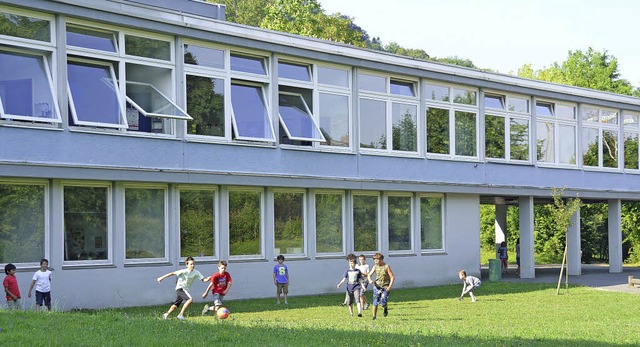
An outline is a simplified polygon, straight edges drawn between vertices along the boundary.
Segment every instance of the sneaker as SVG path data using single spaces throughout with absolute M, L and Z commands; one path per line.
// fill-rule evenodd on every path
M 283 303 L 286 305 L 288 305 L 288 302 L 286 301 Z
M 162 314 L 162 316 L 163 320 L 167 320 L 168 316 L 168 315 L 169 314 L 166 313 Z
M 280 301 L 276 301 L 278 302 L 275 304 L 280 305 Z
M 360 314 L 359 312 L 358 317 L 362 318 L 363 317 L 361 313 Z
M 178 315 L 177 318 L 179 320 L 185 321 L 186 319 L 184 316 L 180 315 Z
M 206 303 L 202 311 L 202 315 L 206 315 L 209 310 L 209 305 L 207 304 Z
M 387 306 L 384 306 L 383 316 L 386 317 L 388 316 L 388 310 Z
M 475 302 L 478 300 L 476 299 L 472 299 L 471 302 Z
M 369 305 L 367 302 L 364 307 L 364 311 L 365 310 L 369 309 Z
M 376 320 L 376 316 L 372 316 L 372 320 Z

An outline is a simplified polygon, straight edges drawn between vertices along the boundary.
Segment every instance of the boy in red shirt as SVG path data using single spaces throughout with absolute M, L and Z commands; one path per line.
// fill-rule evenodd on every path
M 17 279 L 15 275 L 16 271 L 16 266 L 10 263 L 5 266 L 5 272 L 6 276 L 3 281 L 3 285 L 6 295 L 7 305 L 9 309 L 20 309 L 20 301 L 21 297 L 18 284 Z
M 218 264 L 218 271 L 210 277 L 210 283 L 205 291 L 202 296 L 202 298 L 206 298 L 210 289 L 212 293 L 213 297 L 214 305 L 210 307 L 206 303 L 201 314 L 204 315 L 209 311 L 214 311 L 214 313 L 222 306 L 222 302 L 224 297 L 228 292 L 231 287 L 232 283 L 232 279 L 230 275 L 226 270 L 227 266 L 227 262 L 221 259 Z

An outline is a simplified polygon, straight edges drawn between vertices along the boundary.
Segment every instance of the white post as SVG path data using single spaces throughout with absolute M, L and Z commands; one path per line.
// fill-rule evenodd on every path
M 577 276 L 581 275 L 581 249 L 580 226 L 580 208 L 571 217 L 570 225 L 567 231 L 567 247 L 568 251 L 567 258 L 567 271 L 568 275 L 573 275 Z
M 520 278 L 535 278 L 534 240 L 534 202 L 532 196 L 521 196 L 519 199 L 519 215 L 520 237 L 520 259 L 521 263 Z
M 617 199 L 608 200 L 608 231 L 609 253 L 609 273 L 619 273 L 623 272 L 622 263 L 622 242 L 621 219 L 621 200 Z
M 495 204 L 495 221 L 494 225 L 495 233 L 495 243 L 496 251 L 502 242 L 507 240 L 507 206 L 504 204 Z

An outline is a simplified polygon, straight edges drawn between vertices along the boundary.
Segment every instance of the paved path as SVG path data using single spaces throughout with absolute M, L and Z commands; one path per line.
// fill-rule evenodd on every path
M 623 266 L 623 273 L 609 273 L 609 265 L 604 265 L 582 264 L 582 275 L 578 276 L 569 276 L 569 285 L 574 284 L 579 284 L 596 288 L 596 289 L 616 291 L 636 294 L 640 294 L 640 286 L 637 285 L 632 287 L 628 286 L 628 276 L 632 275 L 635 278 L 640 278 L 640 267 L 633 267 Z M 515 268 L 510 267 L 509 274 L 503 274 L 502 280 L 506 281 L 528 283 L 553 283 L 557 284 L 560 271 L 560 265 L 536 265 L 535 279 L 520 279 L 515 276 Z M 489 275 L 488 268 L 482 267 L 482 277 L 488 279 Z M 565 274 L 563 274 L 562 284 L 564 287 Z

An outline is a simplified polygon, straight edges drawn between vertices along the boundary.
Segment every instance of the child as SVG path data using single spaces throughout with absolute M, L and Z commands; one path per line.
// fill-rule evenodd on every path
M 202 298 L 206 298 L 210 289 L 212 293 L 214 305 L 215 306 L 211 307 L 206 303 L 201 315 L 205 315 L 209 311 L 214 311 L 214 314 L 222 305 L 223 299 L 230 289 L 232 284 L 232 279 L 230 275 L 226 270 L 227 266 L 227 262 L 224 260 L 220 260 L 218 263 L 218 271 L 210 277 L 210 282 L 207 288 L 203 294 L 202 293 Z
M 516 264 L 517 262 L 516 276 L 519 276 L 520 274 L 520 238 L 517 239 L 516 248 Z
M 211 278 L 205 278 L 199 271 L 195 270 L 195 262 L 193 257 L 187 257 L 185 261 L 186 268 L 178 271 L 168 273 L 165 275 L 157 278 L 157 282 L 160 283 L 167 278 L 175 275 L 177 278 L 176 291 L 177 297 L 167 312 L 162 315 L 162 318 L 166 320 L 169 315 L 182 303 L 185 302 L 177 318 L 180 320 L 185 320 L 184 314 L 188 306 L 192 303 L 193 299 L 189 292 L 194 279 L 197 278 L 206 283 Z
M 3 281 L 3 285 L 6 295 L 7 305 L 9 309 L 20 309 L 20 301 L 21 297 L 17 280 L 15 275 L 16 271 L 16 266 L 10 263 L 5 266 L 5 272 L 6 276 Z
M 500 261 L 501 259 L 502 269 L 506 275 L 507 273 L 508 275 L 508 266 L 507 262 L 508 258 L 506 243 L 506 242 L 503 241 L 497 251 Z
M 355 299 L 357 307 L 358 313 L 358 317 L 362 317 L 362 307 L 360 299 L 361 288 L 360 288 L 363 277 L 362 272 L 356 268 L 356 258 L 354 254 L 349 254 L 347 257 L 349 268 L 345 271 L 343 276 L 341 280 L 337 285 L 338 289 L 347 280 L 347 286 L 346 291 L 349 299 L 348 304 L 350 315 L 353 316 L 353 303 Z
M 40 310 L 43 305 L 46 306 L 48 311 L 51 311 L 51 296 L 50 289 L 51 277 L 52 273 L 48 269 L 48 265 L 49 263 L 47 259 L 42 259 L 40 262 L 40 269 L 34 273 L 28 293 L 28 298 L 32 298 L 31 297 L 32 290 L 35 284 L 36 292 L 36 310 L 40 311 Z
M 384 262 L 384 257 L 381 253 L 377 253 L 373 256 L 374 262 L 374 267 L 367 275 L 369 282 L 374 283 L 373 306 L 373 315 L 372 319 L 375 320 L 377 316 L 377 310 L 379 305 L 383 307 L 383 316 L 387 317 L 388 313 L 387 303 L 389 294 L 395 281 L 395 277 L 389 265 Z M 375 282 L 370 278 L 374 273 L 376 276 Z
M 478 301 L 473 292 L 477 288 L 481 285 L 481 280 L 474 276 L 467 275 L 465 270 L 459 270 L 459 277 L 463 282 L 463 288 L 462 293 L 458 300 L 461 301 L 466 293 L 469 293 L 472 302 Z
M 358 257 L 359 263 L 356 267 L 358 269 L 362 272 L 363 276 L 361 284 L 361 291 L 360 298 L 361 304 L 364 310 L 368 309 L 369 305 L 365 295 L 369 282 L 366 276 L 370 271 L 370 267 L 366 262 L 366 258 L 364 254 L 362 254 Z
M 277 262 L 279 263 L 274 266 L 273 273 L 274 285 L 276 286 L 277 290 L 276 289 L 277 304 L 280 304 L 280 295 L 283 294 L 284 296 L 284 303 L 288 304 L 287 298 L 288 292 L 288 288 L 290 280 L 289 274 L 287 266 L 283 264 L 285 259 L 284 255 L 277 255 Z

